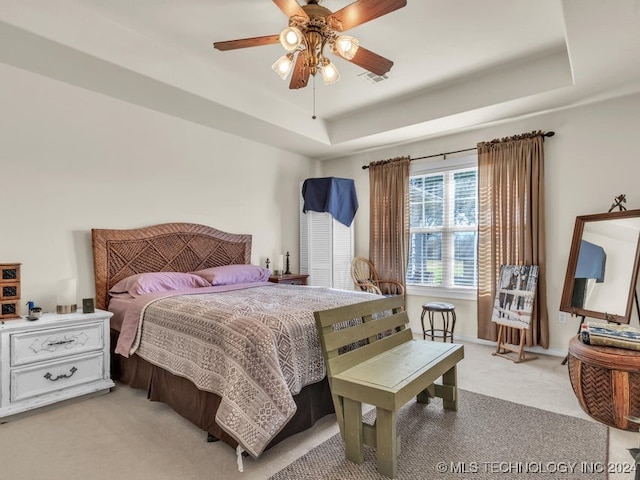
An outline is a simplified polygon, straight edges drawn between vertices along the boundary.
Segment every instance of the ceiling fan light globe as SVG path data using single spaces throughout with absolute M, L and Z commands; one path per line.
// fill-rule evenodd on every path
M 334 45 L 334 49 L 339 55 L 348 60 L 353 59 L 359 47 L 359 41 L 355 38 L 351 36 L 346 35 L 342 35 L 337 37 Z
M 338 70 L 332 62 L 328 62 L 327 64 L 322 66 L 322 74 L 323 80 L 325 85 L 329 85 L 335 83 L 340 79 L 340 75 Z
M 291 72 L 293 68 L 293 63 L 292 54 L 288 54 L 281 57 L 272 65 L 272 69 L 284 80 L 285 80 Z
M 301 32 L 298 28 L 294 27 L 286 27 L 281 33 L 279 38 L 281 44 L 286 51 L 291 52 L 295 51 L 299 47 L 303 40 L 303 36 Z

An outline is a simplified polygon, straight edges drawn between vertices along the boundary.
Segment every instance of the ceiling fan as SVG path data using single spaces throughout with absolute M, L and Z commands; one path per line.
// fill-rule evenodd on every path
M 358 0 L 334 13 L 319 4 L 322 0 L 306 0 L 307 4 L 302 6 L 295 0 L 272 0 L 289 18 L 289 25 L 280 34 L 227 41 L 215 42 L 213 47 L 222 51 L 281 43 L 287 53 L 275 62 L 272 67 L 281 78 L 285 79 L 292 73 L 289 89 L 298 89 L 307 86 L 309 77 L 321 73 L 325 84 L 333 83 L 339 79 L 339 74 L 337 69 L 324 52 L 326 45 L 336 55 L 373 73 L 382 76 L 392 68 L 393 62 L 360 46 L 358 40 L 351 36 L 342 34 L 345 31 L 406 6 L 406 0 Z

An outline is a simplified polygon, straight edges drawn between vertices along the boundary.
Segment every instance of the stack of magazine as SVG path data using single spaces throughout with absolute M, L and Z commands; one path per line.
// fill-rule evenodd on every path
M 627 349 L 640 351 L 640 330 L 631 326 L 627 325 L 609 324 L 597 322 L 587 322 L 583 324 L 581 335 L 583 342 L 593 345 L 608 346 Z

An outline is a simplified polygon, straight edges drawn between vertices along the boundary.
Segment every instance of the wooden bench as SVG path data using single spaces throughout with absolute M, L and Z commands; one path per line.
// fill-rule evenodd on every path
M 427 403 L 433 396 L 442 397 L 445 409 L 458 410 L 456 365 L 464 356 L 462 345 L 413 339 L 402 296 L 393 296 L 314 313 L 325 360 L 330 387 L 340 431 L 345 444 L 345 454 L 347 459 L 356 463 L 364 462 L 363 444 L 376 448 L 378 472 L 393 479 L 396 474 L 397 457 L 400 452 L 400 440 L 396 430 L 396 412 L 415 396 L 418 402 Z M 362 422 L 362 403 L 376 406 L 376 423 L 372 426 Z M 442 376 L 441 384 L 433 383 Z M 352 320 L 362 318 L 361 322 Z

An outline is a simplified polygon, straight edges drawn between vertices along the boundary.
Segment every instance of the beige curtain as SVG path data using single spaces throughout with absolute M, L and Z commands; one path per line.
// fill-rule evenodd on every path
M 410 159 L 406 157 L 371 163 L 369 167 L 370 195 L 370 235 L 369 256 L 375 267 L 378 274 L 381 279 L 398 281 L 405 286 L 405 277 L 408 260 L 409 224 L 409 169 Z
M 544 169 L 543 132 L 533 132 L 508 138 L 478 144 L 479 200 L 478 279 L 478 338 L 497 341 L 497 328 L 491 318 L 500 266 L 506 264 L 539 265 L 539 275 L 536 295 L 530 328 L 526 332 L 526 346 L 539 345 L 548 349 L 549 341 L 548 318 L 546 303 L 546 272 L 544 190 Z M 506 343 L 518 344 L 520 340 L 518 329 L 508 328 Z

